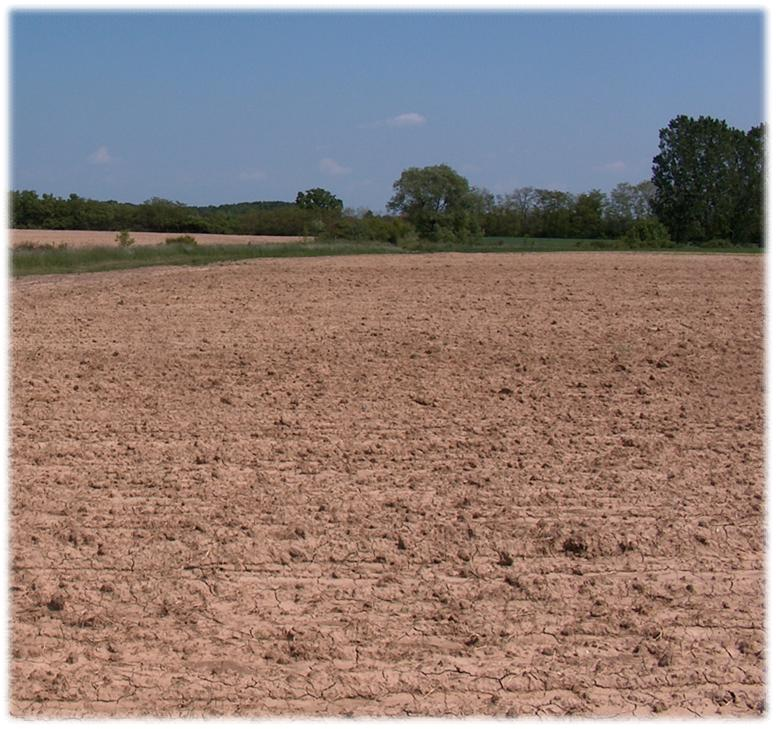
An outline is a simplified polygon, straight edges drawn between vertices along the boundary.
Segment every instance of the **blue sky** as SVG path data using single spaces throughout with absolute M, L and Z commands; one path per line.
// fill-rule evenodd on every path
M 579 192 L 649 178 L 661 128 L 676 114 L 716 116 L 743 130 L 764 121 L 763 15 L 759 13 L 558 12 L 432 13 L 213 12 L 209 13 L 13 13 L 11 20 L 11 187 L 136 202 L 156 196 L 197 204 L 295 198 L 297 191 L 320 185 L 338 194 L 348 206 L 382 209 L 404 168 L 446 162 L 477 185 L 500 194 L 527 185 Z

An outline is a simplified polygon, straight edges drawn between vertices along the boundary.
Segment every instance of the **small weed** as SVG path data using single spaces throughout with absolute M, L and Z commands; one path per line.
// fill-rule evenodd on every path
M 135 244 L 135 239 L 131 237 L 128 230 L 122 230 L 116 235 L 115 240 L 118 244 L 120 248 L 128 248 Z

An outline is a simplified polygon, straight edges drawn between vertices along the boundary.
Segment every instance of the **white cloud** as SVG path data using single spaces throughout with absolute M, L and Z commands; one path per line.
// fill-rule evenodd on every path
M 319 165 L 320 170 L 326 174 L 336 176 L 349 174 L 352 170 L 349 168 L 341 165 L 331 158 L 324 158 L 320 160 Z
M 388 119 L 384 122 L 389 126 L 400 127 L 406 127 L 419 126 L 425 124 L 427 121 L 426 117 L 416 112 L 411 112 L 407 113 L 403 113 Z
M 240 172 L 239 177 L 240 180 L 249 181 L 261 181 L 267 179 L 267 173 L 262 170 L 258 169 L 251 169 Z
M 103 145 L 88 156 L 88 160 L 91 164 L 100 165 L 109 164 L 114 161 L 108 150 L 107 146 Z
M 368 129 L 373 128 L 396 127 L 413 127 L 423 125 L 427 123 L 427 118 L 421 114 L 414 112 L 409 112 L 396 115 L 393 117 L 359 125 L 362 128 Z
M 603 164 L 595 168 L 596 171 L 613 172 L 621 172 L 625 170 L 627 166 L 624 161 L 618 160 L 613 162 Z

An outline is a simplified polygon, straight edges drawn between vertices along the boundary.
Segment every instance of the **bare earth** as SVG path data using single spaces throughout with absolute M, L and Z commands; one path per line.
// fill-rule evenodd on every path
M 12 229 L 8 231 L 9 241 L 13 248 L 25 243 L 58 245 L 65 242 L 68 248 L 81 248 L 97 246 L 117 247 L 117 231 L 40 230 Z M 191 234 L 200 245 L 209 245 L 285 243 L 301 242 L 306 239 L 301 236 L 273 236 L 257 235 L 251 236 L 195 233 Z M 176 233 L 131 232 L 130 234 L 136 245 L 157 245 L 164 242 L 167 238 L 180 236 L 184 234 Z
M 172 268 L 17 280 L 12 283 L 12 711 L 19 716 L 386 715 L 759 715 L 764 709 L 763 259 L 759 257 L 608 254 L 376 256 L 256 261 L 198 269 Z

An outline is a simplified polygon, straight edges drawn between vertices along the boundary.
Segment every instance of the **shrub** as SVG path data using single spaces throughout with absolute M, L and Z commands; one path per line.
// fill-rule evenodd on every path
M 332 233 L 334 237 L 348 240 L 385 242 L 395 245 L 400 245 L 403 241 L 411 239 L 416 236 L 414 228 L 408 221 L 397 217 L 389 216 L 377 216 L 370 213 L 360 218 L 352 217 L 344 217 L 337 222 Z
M 421 248 L 421 244 L 420 239 L 413 227 L 409 232 L 398 239 L 396 243 L 397 246 L 405 250 L 417 250 Z
M 131 237 L 128 230 L 122 230 L 116 235 L 115 240 L 121 248 L 127 248 L 131 246 L 135 243 L 135 239 Z
M 67 249 L 67 243 L 63 242 L 58 244 L 50 243 L 37 243 L 30 241 L 24 241 L 15 246 L 15 250 L 19 250 L 34 251 L 38 250 L 40 251 L 63 250 Z
M 374 218 L 371 224 L 377 226 L 376 234 L 370 237 L 376 240 L 383 240 L 398 246 L 404 243 L 417 241 L 418 237 L 417 233 L 413 225 L 406 220 L 399 218 L 384 217 L 382 218 Z
M 664 225 L 655 219 L 641 219 L 633 223 L 628 229 L 625 235 L 625 241 L 632 244 L 650 243 L 648 244 L 667 242 L 670 240 L 668 231 Z
M 718 238 L 694 243 L 694 245 L 703 248 L 725 248 L 732 247 L 733 243 L 727 239 L 721 239 Z
M 189 235 L 181 235 L 179 236 L 166 238 L 163 244 L 170 245 L 185 245 L 194 246 L 198 245 L 197 240 L 193 237 Z

